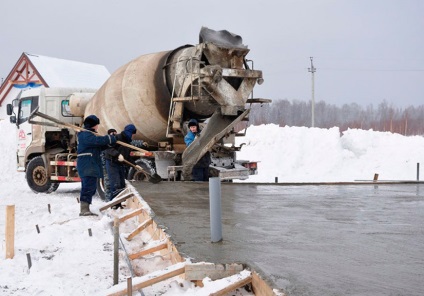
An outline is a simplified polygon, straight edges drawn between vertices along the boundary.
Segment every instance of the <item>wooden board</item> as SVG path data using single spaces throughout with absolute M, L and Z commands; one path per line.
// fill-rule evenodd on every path
M 182 262 L 168 267 L 163 270 L 156 271 L 141 277 L 133 278 L 132 283 L 132 290 L 135 291 L 150 286 L 154 284 L 173 277 L 183 274 L 185 271 L 185 264 L 186 263 Z M 127 290 L 126 283 L 123 283 L 109 289 L 111 292 L 105 295 L 112 296 L 122 296 L 127 295 Z
M 130 192 L 123 195 L 124 196 L 114 198 L 112 201 L 108 202 L 103 206 L 99 208 L 99 211 L 103 211 L 107 209 L 112 207 L 112 206 L 116 205 L 125 201 L 130 197 L 134 195 L 132 192 Z
M 153 223 L 153 220 L 151 219 L 145 221 L 141 224 L 125 238 L 129 241 L 132 240 L 134 237 L 140 233 L 147 227 Z
M 126 214 L 120 217 L 119 218 L 119 223 L 121 223 L 128 219 L 132 218 L 133 217 L 141 214 L 144 210 L 143 208 L 138 208 L 140 209 L 137 209 Z
M 129 260 L 133 260 L 144 256 L 154 252 L 159 251 L 168 247 L 168 242 L 166 241 L 164 241 L 144 249 L 138 252 L 131 254 L 128 255 Z

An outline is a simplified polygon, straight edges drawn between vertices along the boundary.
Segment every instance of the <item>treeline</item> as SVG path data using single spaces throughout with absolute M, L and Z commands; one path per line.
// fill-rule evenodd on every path
M 315 127 L 322 128 L 330 128 L 335 126 L 339 127 L 341 132 L 350 128 L 379 131 L 388 131 L 405 135 L 424 135 L 424 104 L 417 107 L 412 106 L 405 108 L 398 108 L 384 101 L 375 108 L 373 105 L 369 105 L 365 108 L 355 103 L 345 104 L 341 107 L 320 101 L 315 103 L 314 120 Z M 249 117 L 249 124 L 257 125 L 273 123 L 282 126 L 300 126 L 311 127 L 312 121 L 312 113 L 311 102 L 282 100 L 276 100 L 269 104 L 265 104 L 261 105 L 257 104 L 253 105 Z

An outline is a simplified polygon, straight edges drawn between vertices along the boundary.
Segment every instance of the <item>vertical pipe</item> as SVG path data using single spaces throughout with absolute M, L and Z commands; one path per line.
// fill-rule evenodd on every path
M 113 277 L 113 285 L 117 285 L 118 284 L 118 280 L 119 260 L 119 219 L 115 217 L 113 229 L 114 237 L 114 258 Z
M 209 189 L 210 211 L 210 218 L 211 240 L 213 242 L 217 242 L 222 241 L 222 232 L 221 215 L 222 217 L 221 210 L 221 185 L 219 177 L 213 177 L 209 179 Z
M 275 177 L 275 183 L 278 183 L 278 177 Z
M 419 180 L 420 176 L 419 178 L 420 168 L 420 163 L 417 163 L 417 181 L 419 181 Z
M 15 205 L 7 205 L 6 208 L 5 232 L 6 254 L 6 259 L 13 259 L 14 255 L 14 246 L 15 224 Z

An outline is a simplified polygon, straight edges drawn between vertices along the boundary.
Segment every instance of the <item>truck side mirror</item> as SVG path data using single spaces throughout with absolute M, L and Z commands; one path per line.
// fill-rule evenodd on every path
M 9 116 L 13 114 L 13 108 L 12 104 L 7 104 L 7 115 Z
M 12 116 L 10 116 L 10 123 L 11 123 L 15 124 L 16 122 L 16 116 L 14 115 Z

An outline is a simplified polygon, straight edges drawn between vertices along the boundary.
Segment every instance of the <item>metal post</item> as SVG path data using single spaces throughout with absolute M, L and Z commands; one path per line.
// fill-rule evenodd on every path
M 420 163 L 417 163 L 417 181 L 419 181 L 419 175 L 420 167 Z
M 278 177 L 275 177 L 275 183 L 278 183 Z
M 314 92 L 314 73 L 316 72 L 316 68 L 314 68 L 313 63 L 313 57 L 310 57 L 311 65 L 311 66 L 312 67 L 308 68 L 309 73 L 310 71 L 312 75 L 312 89 L 311 106 L 311 123 L 311 127 L 314 127 L 315 126 L 314 121 L 314 111 L 315 107 Z
M 117 285 L 119 280 L 118 276 L 119 266 L 119 219 L 115 217 L 113 229 L 114 237 L 114 258 L 113 277 L 113 285 Z
M 222 217 L 221 210 L 221 183 L 219 177 L 213 177 L 209 179 L 209 188 L 210 210 L 210 217 L 211 239 L 212 242 L 217 242 L 222 241 L 222 226 L 221 215 Z

